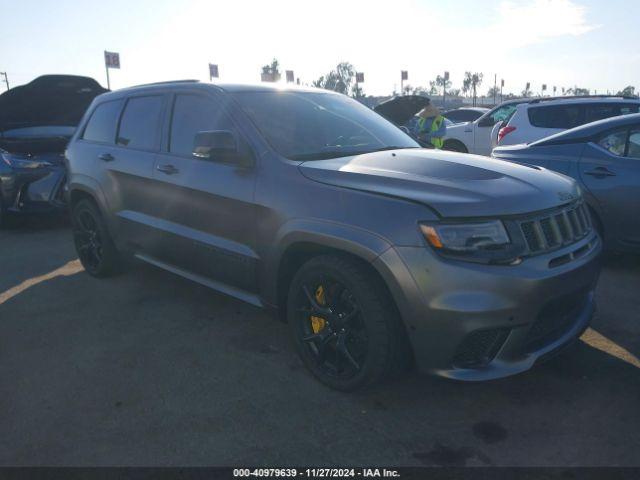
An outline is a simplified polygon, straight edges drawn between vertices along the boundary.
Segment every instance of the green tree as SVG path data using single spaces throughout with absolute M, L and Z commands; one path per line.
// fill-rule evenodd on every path
M 615 95 L 623 96 L 634 97 L 638 97 L 638 96 L 635 91 L 635 87 L 630 85 L 621 90 Z
M 492 100 L 495 98 L 495 99 L 499 99 L 500 93 L 500 87 L 496 86 L 490 87 L 487 93 L 487 97 Z
M 281 76 L 279 68 L 279 61 L 275 58 L 270 62 L 272 63 L 262 66 L 262 80 L 267 81 L 276 82 L 280 80 Z
M 526 88 L 521 92 L 521 96 L 525 98 L 531 97 L 532 95 L 532 91 L 530 88 Z
M 476 106 L 477 93 L 477 89 L 482 83 L 483 77 L 483 73 L 474 73 L 467 71 L 464 78 L 463 83 L 462 90 L 465 94 L 471 92 L 473 96 L 473 105 Z
M 566 90 L 566 94 L 569 95 L 579 96 L 584 95 L 588 95 L 590 94 L 590 90 L 586 88 L 583 88 L 576 86 L 573 87 Z
M 444 76 L 438 75 L 435 81 L 435 85 L 440 88 L 445 88 L 448 92 L 450 88 L 452 84 L 453 83 L 449 80 L 445 80 Z
M 362 88 L 358 85 L 356 87 L 355 78 L 356 70 L 352 64 L 348 62 L 340 62 L 334 70 L 312 82 L 312 85 L 316 87 L 335 91 L 347 95 L 360 96 L 364 95 Z

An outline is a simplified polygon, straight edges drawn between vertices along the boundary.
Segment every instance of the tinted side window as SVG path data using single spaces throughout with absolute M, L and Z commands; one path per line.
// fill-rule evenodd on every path
M 91 116 L 83 133 L 82 139 L 90 141 L 105 143 L 113 143 L 115 139 L 115 135 L 117 124 L 117 120 L 119 116 L 123 102 L 122 100 L 116 100 L 103 103 L 97 106 Z
M 617 130 L 604 135 L 598 142 L 598 145 L 605 149 L 614 155 L 620 156 L 624 155 L 628 132 L 627 127 L 623 129 Z
M 529 108 L 528 113 L 530 122 L 534 127 L 545 128 L 570 129 L 583 124 L 582 118 L 583 106 L 579 105 L 558 105 L 554 106 L 545 106 Z
M 192 156 L 195 136 L 198 132 L 217 130 L 233 130 L 232 122 L 227 115 L 223 114 L 218 106 L 211 100 L 203 96 L 186 94 L 178 94 L 175 99 L 171 124 L 170 142 L 169 151 L 178 155 Z
M 587 123 L 616 116 L 632 113 L 638 113 L 639 109 L 639 105 L 630 103 L 613 103 L 611 104 L 603 103 L 586 105 L 585 118 L 585 123 Z
M 640 127 L 633 127 L 630 132 L 629 139 L 627 156 L 629 157 L 636 158 L 640 159 Z
M 144 97 L 135 97 L 128 100 L 121 119 L 117 139 L 117 144 L 121 146 L 125 146 L 133 148 L 149 150 L 155 147 L 158 134 L 162 108 L 163 96 L 146 96 Z

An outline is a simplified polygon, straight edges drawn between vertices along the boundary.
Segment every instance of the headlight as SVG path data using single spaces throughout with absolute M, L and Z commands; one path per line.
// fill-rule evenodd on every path
M 519 263 L 518 253 L 521 249 L 512 243 L 503 223 L 497 220 L 483 222 L 465 223 L 440 223 L 420 224 L 420 229 L 428 243 L 439 253 L 445 256 L 485 263 Z
M 50 162 L 37 160 L 26 156 L 22 156 L 8 153 L 2 153 L 0 155 L 5 163 L 10 166 L 14 168 L 31 169 L 44 167 L 51 166 Z

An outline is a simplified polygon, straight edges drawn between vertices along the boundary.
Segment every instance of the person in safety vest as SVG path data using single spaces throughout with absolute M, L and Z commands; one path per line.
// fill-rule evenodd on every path
M 439 109 L 433 105 L 429 104 L 418 113 L 419 118 L 416 124 L 416 135 L 422 142 L 429 143 L 436 149 L 442 149 L 444 142 L 444 137 L 446 133 L 446 128 L 445 119 L 441 114 Z

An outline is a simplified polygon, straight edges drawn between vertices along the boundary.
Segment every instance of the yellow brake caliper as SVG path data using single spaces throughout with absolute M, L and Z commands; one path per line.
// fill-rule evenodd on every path
M 311 320 L 312 331 L 316 334 L 322 330 L 325 326 L 326 322 L 324 318 L 316 316 L 311 316 L 310 320 Z M 325 294 L 324 289 L 322 285 L 319 285 L 315 293 L 315 298 L 319 305 L 325 305 L 326 300 L 325 299 Z

